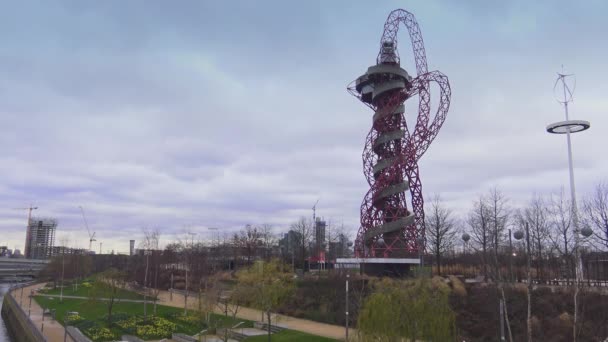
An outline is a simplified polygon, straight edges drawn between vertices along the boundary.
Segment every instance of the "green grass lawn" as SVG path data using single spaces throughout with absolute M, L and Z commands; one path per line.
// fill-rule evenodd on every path
M 113 317 L 119 319 L 108 327 L 107 317 L 108 309 L 107 302 L 88 299 L 75 299 L 65 298 L 60 303 L 59 298 L 60 288 L 49 290 L 43 293 L 55 295 L 57 297 L 36 296 L 35 300 L 43 308 L 55 309 L 57 321 L 63 324 L 67 312 L 77 312 L 83 320 L 76 325 L 86 335 L 95 341 L 110 340 L 119 340 L 121 336 L 127 334 L 134 335 L 146 339 L 135 331 L 129 331 L 120 327 L 118 322 L 137 317 L 142 317 L 144 313 L 144 303 L 116 302 L 113 307 Z M 183 320 L 183 309 L 161 305 L 157 305 L 156 316 L 175 324 L 175 328 L 173 332 L 193 335 L 208 327 L 205 324 L 194 319 Z M 272 341 L 281 342 L 323 342 L 336 340 L 291 330 L 285 330 L 278 333 L 272 334 Z M 231 327 L 241 322 L 246 322 L 240 327 L 252 327 L 254 322 L 217 314 L 210 314 L 211 326 L 220 327 Z M 77 292 L 70 286 L 64 288 L 63 295 L 70 295 L 88 297 L 90 288 L 79 286 Z M 88 329 L 95 328 L 108 328 L 113 337 L 95 339 L 93 330 Z M 127 290 L 121 289 L 119 293 L 119 298 L 128 299 L 144 299 L 141 295 Z M 246 342 L 258 342 L 267 341 L 267 335 L 246 338 Z M 147 313 L 150 318 L 153 313 L 153 303 L 147 303 Z M 197 313 L 189 311 L 188 315 L 191 319 Z M 152 323 L 139 323 L 135 326 L 139 326 Z M 158 340 L 162 337 L 152 339 Z
M 41 307 L 55 309 L 56 311 L 56 320 L 63 324 L 66 312 L 71 311 L 78 312 L 81 317 L 88 321 L 90 321 L 101 327 L 107 327 L 107 321 L 103 319 L 107 314 L 107 305 L 103 302 L 93 302 L 88 300 L 74 299 L 65 299 L 61 303 L 58 298 L 53 298 L 37 296 L 35 299 Z M 164 318 L 177 325 L 175 332 L 193 335 L 206 328 L 205 326 L 198 323 L 185 322 L 179 319 L 183 314 L 183 309 L 172 307 L 157 305 L 157 316 Z M 113 315 L 143 316 L 143 303 L 115 303 L 113 310 Z M 244 327 L 252 327 L 254 322 L 238 319 L 234 319 L 222 315 L 212 314 L 210 318 L 212 324 L 216 323 L 220 327 L 229 327 L 233 326 L 239 322 L 245 321 Z M 122 335 L 128 333 L 116 325 L 113 325 L 109 328 L 117 339 Z M 150 317 L 153 312 L 153 304 L 148 304 L 147 311 Z M 82 333 L 87 334 L 85 328 Z M 195 313 L 189 312 L 190 316 Z
M 271 337 L 272 342 L 326 342 L 337 341 L 330 338 L 324 337 L 308 334 L 302 332 L 291 330 L 284 330 L 277 333 L 272 334 Z M 250 337 L 244 340 L 244 342 L 265 342 L 269 339 L 267 335 L 259 335 L 261 336 Z
M 83 286 L 79 284 L 77 291 L 74 286 L 68 285 L 63 288 L 63 295 L 76 296 L 88 297 L 92 288 Z M 123 289 L 119 289 L 117 298 L 126 299 L 139 299 L 143 300 L 144 296 L 135 292 L 130 291 Z M 40 293 L 59 296 L 61 291 L 60 287 L 57 287 Z M 92 281 L 87 282 L 92 284 Z

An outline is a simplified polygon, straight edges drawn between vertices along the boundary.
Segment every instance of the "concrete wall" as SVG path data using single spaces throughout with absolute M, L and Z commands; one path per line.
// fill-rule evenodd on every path
M 38 328 L 31 321 L 12 296 L 12 289 L 4 297 L 1 313 L 2 317 L 9 332 L 17 342 L 45 342 L 47 341 Z
M 71 326 L 67 326 L 66 331 L 67 329 L 67 335 L 71 338 L 72 342 L 93 342 L 83 334 L 78 328 Z

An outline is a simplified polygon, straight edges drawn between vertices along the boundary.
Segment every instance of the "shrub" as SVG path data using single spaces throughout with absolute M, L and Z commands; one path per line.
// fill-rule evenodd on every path
M 455 316 L 449 306 L 448 297 L 449 290 L 445 284 L 434 285 L 432 281 L 425 280 L 407 281 L 399 281 L 384 279 L 375 284 L 375 291 L 365 301 L 358 317 L 358 329 L 364 341 L 371 340 L 396 340 L 406 338 L 412 340 L 439 341 L 451 341 L 454 337 L 455 331 Z
M 131 316 L 130 314 L 122 312 L 116 312 L 118 313 L 113 313 L 111 317 L 111 323 L 114 324 L 120 321 L 128 320 Z M 108 315 L 107 314 L 101 317 L 105 321 L 109 320 L 108 319 Z
M 66 315 L 64 318 L 65 321 L 69 321 L 71 325 L 72 324 L 75 324 L 83 319 L 80 315 L 76 314 L 72 314 L 70 315 Z
M 164 318 L 158 317 L 154 317 L 150 318 L 146 321 L 144 321 L 143 317 L 133 316 L 127 319 L 116 322 L 116 325 L 128 333 L 135 334 L 139 337 L 145 339 L 163 338 L 170 337 L 172 333 L 176 330 L 177 326 L 176 324 L 171 322 Z
M 190 315 L 184 316 L 180 314 L 179 315 L 175 315 L 174 318 L 178 321 L 182 323 L 193 325 L 194 324 L 199 324 L 200 322 L 200 317 L 198 317 L 194 315 Z
M 115 337 L 113 333 L 107 328 L 98 327 L 94 327 L 87 330 L 86 329 L 86 334 L 94 341 L 106 341 L 113 340 Z
M 452 276 L 449 276 L 450 283 L 451 281 L 452 290 L 455 294 L 461 297 L 465 297 L 467 296 L 467 292 L 465 286 L 460 279 L 456 277 L 451 275 Z

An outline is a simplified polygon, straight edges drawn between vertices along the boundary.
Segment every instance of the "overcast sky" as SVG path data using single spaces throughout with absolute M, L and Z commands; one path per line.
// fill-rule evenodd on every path
M 272 223 L 278 233 L 301 215 L 312 216 L 311 206 L 320 198 L 317 214 L 349 228 L 354 236 L 359 224 L 359 206 L 368 187 L 362 172 L 361 154 L 372 116 L 371 110 L 346 93 L 346 86 L 374 63 L 384 22 L 390 11 L 401 7 L 414 13 L 422 29 L 430 70 L 440 70 L 450 78 L 453 98 L 446 123 L 420 163 L 424 195 L 439 193 L 459 215 L 465 214 L 475 197 L 496 185 L 508 196 L 513 207 L 524 204 L 534 192 L 549 193 L 568 185 L 566 138 L 545 133 L 546 124 L 563 119 L 563 112 L 553 95 L 553 84 L 561 65 L 576 75 L 577 85 L 570 117 L 592 121 L 592 129 L 573 138 L 576 180 L 580 198 L 597 182 L 607 179 L 608 161 L 605 157 L 607 116 L 608 4 L 604 1 L 360 1 L 73 1 L 3 1 L 0 15 L 0 245 L 23 248 L 27 211 L 11 209 L 35 204 L 35 215 L 58 218 L 58 241 L 68 238 L 71 246 L 88 247 L 88 239 L 78 206 L 84 207 L 90 227 L 107 250 L 128 251 L 128 239 L 140 240 L 142 227 L 161 229 L 164 244 L 191 230 L 208 239 L 210 226 L 233 232 L 246 224 Z M 398 42 L 404 68 L 415 74 L 408 35 L 402 26 Z M 416 100 L 407 103 L 408 117 L 415 117 Z

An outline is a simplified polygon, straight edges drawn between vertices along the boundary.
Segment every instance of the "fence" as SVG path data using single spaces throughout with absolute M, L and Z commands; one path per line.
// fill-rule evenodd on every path
M 574 267 L 575 263 L 572 256 L 566 257 L 551 255 L 544 255 L 540 257 L 532 254 L 531 263 L 531 274 L 533 282 L 537 284 L 559 285 L 560 286 L 573 284 L 575 280 Z M 487 277 L 491 277 L 495 267 L 490 250 L 485 258 L 482 252 L 475 252 L 461 254 L 447 253 L 441 257 L 441 274 L 450 274 L 463 275 L 470 278 L 484 274 L 484 258 Z M 581 254 L 583 269 L 583 279 L 582 286 L 608 288 L 608 252 L 594 251 L 588 251 Z M 499 271 L 504 280 L 519 282 L 524 281 L 527 277 L 526 254 L 520 249 L 513 248 L 513 254 L 498 254 Z M 425 265 L 432 265 L 434 274 L 437 274 L 436 259 L 434 255 L 425 255 Z

